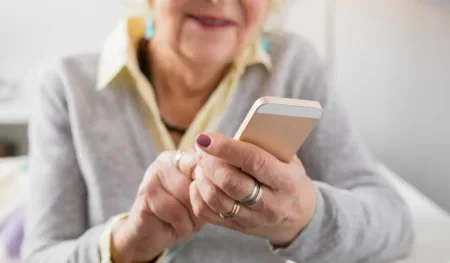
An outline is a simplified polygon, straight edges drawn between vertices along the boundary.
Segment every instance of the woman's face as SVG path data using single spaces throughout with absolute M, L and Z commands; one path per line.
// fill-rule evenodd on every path
M 190 60 L 203 63 L 229 63 L 246 48 L 261 28 L 266 16 L 268 8 L 268 0 L 149 0 L 154 14 L 155 24 L 155 34 L 154 38 L 158 43 L 170 46 L 178 53 Z

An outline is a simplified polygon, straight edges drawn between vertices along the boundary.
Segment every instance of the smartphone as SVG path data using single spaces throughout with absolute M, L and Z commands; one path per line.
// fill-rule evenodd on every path
M 236 133 L 234 139 L 251 143 L 265 150 L 284 162 L 290 162 L 314 128 L 322 116 L 323 110 L 319 102 L 313 101 L 266 96 L 260 98 L 254 103 L 246 117 Z

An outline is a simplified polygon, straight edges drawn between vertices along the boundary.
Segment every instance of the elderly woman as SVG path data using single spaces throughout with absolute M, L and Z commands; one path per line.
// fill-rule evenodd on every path
M 322 65 L 308 44 L 294 35 L 262 32 L 263 24 L 281 4 L 273 0 L 148 0 L 151 19 L 131 17 L 108 40 L 101 54 L 79 55 L 67 58 L 45 74 L 39 87 L 34 113 L 30 126 L 30 196 L 27 203 L 25 258 L 28 262 L 268 262 L 386 262 L 404 256 L 412 246 L 413 234 L 408 209 L 397 193 L 381 178 L 376 163 L 352 127 L 334 90 L 328 86 Z M 258 147 L 232 138 L 254 101 L 266 95 L 319 101 L 324 109 L 324 116 L 290 163 L 282 162 Z M 262 197 L 253 204 L 243 201 L 261 184 Z

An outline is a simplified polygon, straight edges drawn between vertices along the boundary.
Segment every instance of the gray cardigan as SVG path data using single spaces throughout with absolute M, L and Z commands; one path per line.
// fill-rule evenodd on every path
M 336 91 L 328 85 L 323 66 L 312 48 L 299 37 L 285 33 L 270 36 L 273 70 L 270 74 L 262 65 L 251 66 L 243 76 L 231 104 L 219 123 L 218 131 L 232 137 L 254 101 L 264 95 L 298 98 L 319 101 L 324 109 L 324 116 L 298 153 L 319 192 L 316 212 L 311 222 L 290 246 L 284 249 L 274 250 L 264 240 L 212 225 L 205 226 L 192 240 L 171 249 L 162 262 L 233 262 L 282 263 L 288 259 L 297 262 L 388 262 L 406 254 L 412 246 L 414 238 L 409 210 L 401 198 L 380 175 L 374 159 L 351 124 Z M 38 87 L 29 129 L 30 143 L 30 172 L 26 216 L 24 255 L 28 262 L 71 262 L 86 263 L 99 261 L 98 244 L 105 223 L 110 217 L 129 210 L 146 169 L 158 155 L 138 107 L 135 88 L 119 80 L 112 83 L 113 87 L 99 91 L 95 88 L 99 54 L 69 56 L 43 74 Z

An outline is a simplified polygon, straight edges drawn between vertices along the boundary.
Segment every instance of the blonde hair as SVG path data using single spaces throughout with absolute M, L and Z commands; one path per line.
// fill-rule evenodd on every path
M 263 27 L 265 31 L 278 31 L 283 30 L 284 20 L 286 16 L 288 8 L 291 6 L 293 0 L 269 0 L 269 10 L 268 15 L 264 23 Z M 122 5 L 126 8 L 128 15 L 147 16 L 151 12 L 150 8 L 148 4 L 148 0 L 121 0 Z

